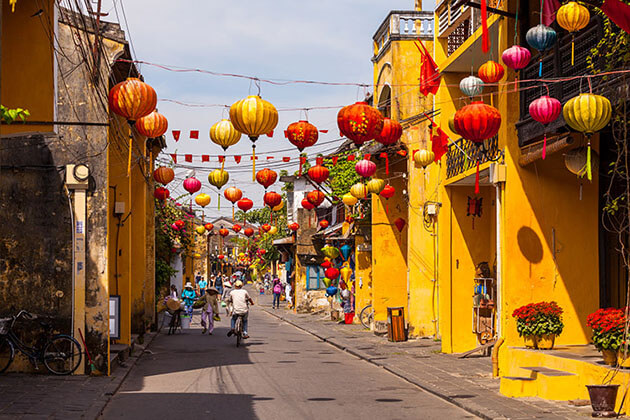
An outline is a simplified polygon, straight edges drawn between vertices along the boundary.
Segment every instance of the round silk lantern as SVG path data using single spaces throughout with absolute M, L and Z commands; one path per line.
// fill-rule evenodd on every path
M 216 257 L 220 260 L 223 260 L 225 257 L 225 255 L 221 254 Z
M 293 232 L 297 232 L 295 231 L 299 230 L 300 226 L 298 223 L 295 222 L 290 224 L 289 223 L 288 228 Z
M 539 77 L 542 77 L 542 57 L 545 51 L 549 50 L 557 42 L 557 33 L 551 28 L 542 24 L 541 24 L 529 29 L 526 34 L 526 41 L 531 47 L 539 51 Z
M 169 190 L 163 187 L 159 187 L 154 190 L 154 197 L 159 200 L 161 201 L 165 200 L 169 198 L 170 194 Z
M 382 191 L 386 184 L 384 180 L 379 178 L 374 178 L 367 182 L 367 188 L 368 192 L 374 194 L 378 194 Z
M 196 230 L 196 232 L 200 235 L 204 234 L 206 231 L 205 227 L 203 226 L 197 226 L 195 230 Z
M 357 145 L 361 145 L 367 141 L 374 139 L 380 134 L 383 128 L 383 118 L 380 111 L 364 102 L 359 102 L 344 107 L 338 112 L 337 121 L 341 134 L 351 140 Z
M 588 180 L 592 180 L 591 149 L 591 135 L 596 132 L 602 129 L 609 123 L 612 112 L 611 102 L 605 97 L 598 95 L 587 93 L 576 96 L 568 100 L 563 107 L 563 116 L 568 125 L 575 130 L 584 133 L 587 137 L 588 142 L 587 157 L 587 165 L 586 172 Z
M 546 129 L 548 124 L 554 121 L 559 117 L 562 110 L 562 105 L 560 101 L 554 98 L 545 95 L 531 102 L 529 106 L 529 113 L 534 120 L 542 124 L 545 128 L 544 140 L 543 144 L 542 157 L 543 161 L 546 157 L 547 134 Z
M 481 94 L 483 90 L 483 81 L 479 78 L 473 75 L 466 77 L 461 80 L 459 86 L 460 90 L 466 95 L 470 97 L 476 96 Z
M 390 185 L 386 185 L 380 193 L 381 196 L 387 199 L 388 199 L 394 196 L 395 192 L 395 188 Z
M 403 130 L 401 124 L 398 122 L 389 118 L 383 118 L 383 127 L 381 131 L 375 138 L 376 141 L 384 145 L 390 145 L 395 143 L 399 140 L 402 135 Z
M 202 207 L 203 208 L 207 206 L 211 201 L 211 197 L 207 194 L 203 193 L 196 195 L 195 200 L 196 204 Z
M 174 173 L 173 169 L 164 166 L 160 166 L 154 171 L 153 176 L 155 181 L 161 184 L 166 185 L 171 182 L 174 178 Z
M 372 161 L 365 159 L 363 159 L 355 164 L 355 170 L 362 178 L 367 178 L 373 175 L 376 171 L 377 165 Z
M 336 280 L 339 277 L 340 273 L 339 269 L 332 267 L 325 269 L 325 275 L 332 280 Z
M 312 167 L 308 170 L 308 175 L 311 180 L 316 183 L 320 184 L 324 182 L 328 179 L 330 171 L 325 167 L 321 165 L 317 165 Z
M 326 259 L 320 266 L 325 269 L 332 267 L 332 264 L 330 260 Z
M 136 121 L 141 118 L 148 115 L 155 110 L 157 103 L 157 96 L 155 90 L 149 85 L 136 78 L 129 78 L 124 81 L 117 84 L 110 90 L 108 97 L 108 101 L 110 109 L 114 113 L 123 117 L 129 121 Z
M 238 199 L 237 205 L 242 212 L 246 212 L 249 210 L 253 207 L 253 202 L 251 199 L 247 198 L 243 198 L 239 200 Z
M 301 120 L 290 124 L 285 132 L 285 137 L 301 152 L 307 147 L 313 146 L 318 141 L 318 130 L 314 125 L 305 120 Z
M 193 177 L 189 177 L 184 181 L 183 186 L 185 190 L 189 192 L 191 195 L 195 193 L 201 189 L 201 182 L 197 179 Z
M 214 227 L 215 226 L 211 223 L 206 223 L 204 226 L 204 228 L 208 231 L 212 231 Z
M 269 232 L 271 229 L 271 225 L 269 224 L 263 224 L 262 226 L 261 224 L 261 229 L 265 232 Z
M 141 118 L 136 121 L 135 126 L 139 134 L 149 138 L 156 138 L 160 137 L 165 134 L 168 128 L 168 122 L 165 116 L 161 115 L 156 111 L 154 111 L 149 114 Z
M 223 237 L 225 237 L 229 235 L 229 230 L 225 228 L 223 228 L 219 230 L 219 234 Z
M 220 190 L 229 180 L 229 175 L 227 171 L 219 169 L 215 169 L 209 173 L 208 178 L 209 183 L 215 187 Z
M 573 1 L 570 1 L 559 8 L 556 13 L 556 21 L 560 27 L 570 32 L 572 36 L 571 65 L 574 65 L 574 33 L 586 27 L 590 20 L 590 13 L 587 8 Z
M 278 232 L 278 228 L 275 226 L 271 226 L 270 231 L 269 229 L 269 234 L 273 235 L 277 233 Z
M 354 206 L 358 201 L 358 200 L 355 196 L 350 193 L 347 193 L 342 196 L 342 202 L 346 205 L 350 207 Z
M 282 201 L 282 196 L 276 192 L 272 191 L 264 194 L 263 199 L 265 205 L 271 208 L 273 208 L 279 205 Z
M 261 170 L 256 173 L 256 181 L 266 189 L 277 181 L 277 173 L 274 171 L 266 168 Z
M 330 285 L 331 283 L 331 279 L 325 278 L 324 281 L 324 283 L 327 287 L 325 293 L 327 297 L 334 297 L 337 293 L 338 292 L 338 288 L 335 286 Z
M 251 95 L 246 98 L 235 102 L 230 108 L 230 119 L 235 129 L 249 136 L 252 143 L 252 180 L 255 180 L 255 164 L 256 160 L 255 155 L 255 142 L 262 134 L 273 135 L 273 131 L 278 122 L 278 113 L 275 107 L 271 103 L 264 100 L 259 96 Z
M 242 191 L 236 187 L 229 187 L 224 191 L 224 195 L 227 200 L 234 204 L 242 198 Z
M 243 232 L 245 236 L 250 237 L 255 233 L 253 229 L 251 228 L 245 228 Z
M 504 69 L 502 65 L 494 61 L 490 60 L 481 65 L 478 71 L 478 77 L 485 83 L 497 83 L 503 78 L 504 74 Z
M 526 48 L 522 47 L 518 45 L 515 45 L 505 50 L 502 54 L 502 60 L 506 66 L 516 71 L 523 69 L 528 65 L 531 59 L 531 55 L 530 51 Z M 515 78 L 515 93 L 518 89 L 518 74 Z
M 237 130 L 230 121 L 226 119 L 223 119 L 211 126 L 209 134 L 211 141 L 220 146 L 225 151 L 231 146 L 237 144 L 240 140 L 242 133 Z
M 420 166 L 424 169 L 432 163 L 433 163 L 435 159 L 435 155 L 433 151 L 428 150 L 424 149 L 420 149 L 414 154 L 413 159 L 416 165 Z
M 185 222 L 182 220 L 180 219 L 174 222 L 174 224 L 180 229 L 184 227 L 185 227 Z
M 315 207 L 319 207 L 317 206 L 321 205 L 325 198 L 325 194 L 322 191 L 318 190 L 313 190 L 307 194 L 306 199 Z
M 325 245 L 321 250 L 324 255 L 332 260 L 338 257 L 339 257 L 340 253 L 339 249 L 335 247 L 329 245 Z
M 357 199 L 365 199 L 367 196 L 367 188 L 364 184 L 360 183 L 358 183 L 353 185 L 350 189 L 350 194 L 353 196 Z
M 304 209 L 309 210 L 311 210 L 315 208 L 316 207 L 312 204 L 310 202 L 307 198 L 305 198 L 301 201 L 301 205 Z
M 236 233 L 237 233 L 241 230 L 241 226 L 239 224 L 235 224 L 232 226 L 232 230 Z
M 328 220 L 323 220 L 319 222 L 320 227 L 323 229 L 325 229 L 329 227 L 329 223 Z

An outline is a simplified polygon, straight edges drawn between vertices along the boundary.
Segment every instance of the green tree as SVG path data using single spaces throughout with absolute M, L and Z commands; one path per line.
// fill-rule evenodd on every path
M 333 195 L 340 198 L 345 194 L 349 192 L 352 186 L 361 180 L 360 176 L 356 172 L 355 167 L 356 161 L 347 161 L 347 156 L 351 154 L 351 152 L 346 152 L 338 156 L 338 160 L 336 165 L 333 165 L 331 156 L 324 159 L 324 164 L 330 171 L 328 182 L 331 188 Z
M 30 116 L 30 112 L 26 109 L 18 108 L 10 109 L 0 104 L 0 120 L 4 121 L 6 124 L 10 124 L 18 119 L 24 122 L 26 118 Z

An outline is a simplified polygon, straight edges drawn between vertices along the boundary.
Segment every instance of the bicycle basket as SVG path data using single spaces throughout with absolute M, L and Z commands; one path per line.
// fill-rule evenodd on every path
M 0 318 L 0 335 L 5 335 L 8 333 L 9 329 L 12 319 L 10 318 Z

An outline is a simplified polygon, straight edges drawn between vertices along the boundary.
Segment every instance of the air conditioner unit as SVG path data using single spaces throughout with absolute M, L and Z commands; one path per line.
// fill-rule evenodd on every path
M 65 172 L 65 182 L 66 186 L 70 189 L 87 189 L 89 184 L 89 169 L 86 165 L 82 164 L 72 164 L 66 165 Z

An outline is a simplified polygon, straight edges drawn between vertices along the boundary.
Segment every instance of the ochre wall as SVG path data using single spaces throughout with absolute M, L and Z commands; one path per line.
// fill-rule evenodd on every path
M 30 110 L 30 121 L 53 121 L 55 113 L 55 89 L 54 52 L 51 38 L 57 24 L 55 20 L 54 1 L 50 0 L 34 1 L 19 1 L 13 14 L 8 0 L 1 0 L 2 6 L 1 45 L 2 43 L 1 76 L 0 82 L 1 90 L 0 103 L 10 108 L 22 108 Z M 53 125 L 25 125 L 15 123 L 11 125 L 0 125 L 1 134 L 38 131 L 49 132 L 53 131 Z M 44 9 L 40 17 L 33 17 L 40 9 Z
M 355 242 L 355 309 L 357 316 L 356 320 L 358 321 L 358 316 L 364 307 L 372 303 L 372 284 L 371 261 L 371 251 L 359 250 L 360 246 L 367 242 L 366 238 L 362 235 L 355 235 Z

